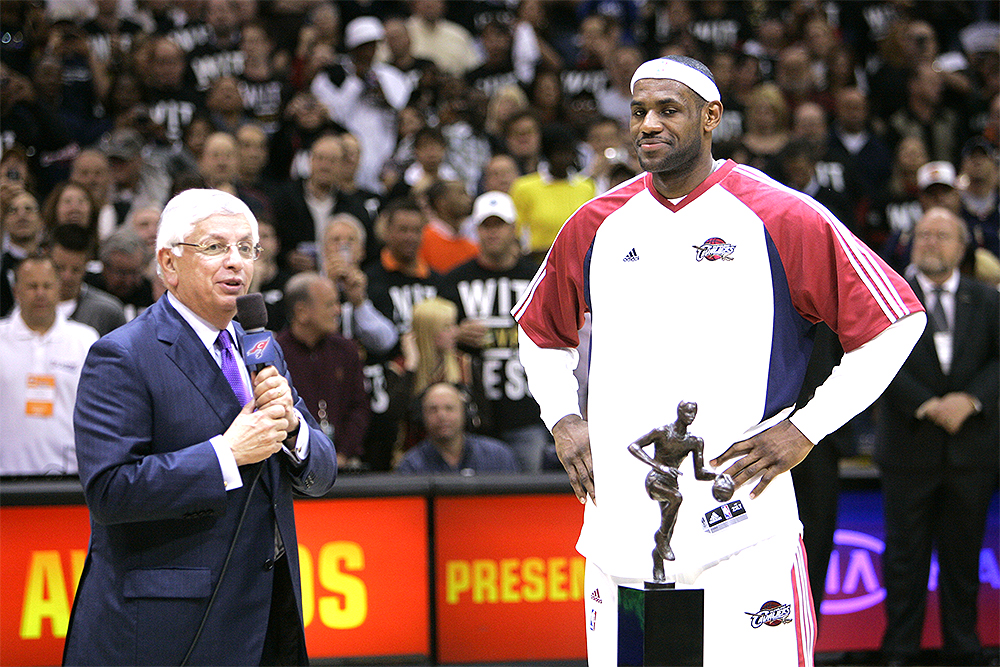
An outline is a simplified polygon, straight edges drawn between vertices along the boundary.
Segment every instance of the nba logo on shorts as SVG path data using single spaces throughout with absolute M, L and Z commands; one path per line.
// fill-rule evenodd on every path
M 726 519 L 730 519 L 733 517 L 732 513 L 730 509 L 727 505 L 723 505 L 722 510 L 726 518 Z
M 592 632 L 596 630 L 596 626 L 597 610 L 593 609 L 591 612 L 591 616 L 589 622 L 589 628 Z

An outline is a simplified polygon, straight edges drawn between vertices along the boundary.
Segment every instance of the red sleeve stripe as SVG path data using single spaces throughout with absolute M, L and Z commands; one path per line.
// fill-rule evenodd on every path
M 889 320 L 893 321 L 909 314 L 909 310 L 899 293 L 894 286 L 869 248 L 860 242 L 844 228 L 841 223 L 828 220 L 832 225 L 838 239 L 848 255 L 856 269 L 879 303 Z M 878 284 L 873 286 L 869 283 L 869 279 Z M 859 264 L 865 266 L 862 270 Z M 828 211 L 826 215 L 832 217 Z
M 854 268 L 857 274 L 885 315 L 891 323 L 911 312 L 904 300 L 885 272 L 879 259 L 824 207 L 802 193 L 771 179 L 756 171 L 740 165 L 736 170 L 742 175 L 791 195 L 817 213 L 831 228 L 837 237 L 842 249 Z

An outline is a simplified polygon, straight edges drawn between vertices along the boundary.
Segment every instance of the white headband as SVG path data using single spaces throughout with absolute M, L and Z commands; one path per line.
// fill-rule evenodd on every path
M 658 58 L 646 62 L 639 66 L 631 79 L 630 89 L 634 94 L 634 86 L 639 79 L 669 79 L 677 81 L 687 86 L 708 102 L 715 101 L 721 101 L 719 90 L 715 83 L 707 76 L 698 70 L 674 60 L 663 58 Z

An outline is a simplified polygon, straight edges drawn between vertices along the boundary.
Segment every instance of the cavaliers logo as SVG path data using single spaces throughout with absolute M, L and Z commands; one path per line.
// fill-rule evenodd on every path
M 696 261 L 706 260 L 711 261 L 721 260 L 726 261 L 733 261 L 732 256 L 735 250 L 735 244 L 728 244 L 722 239 L 717 237 L 713 237 L 706 240 L 703 244 L 692 246 L 696 251 Z
M 247 353 L 248 356 L 252 356 L 255 358 L 260 359 L 264 353 L 268 345 L 269 340 L 265 338 L 254 345 Z
M 756 629 L 765 625 L 775 627 L 792 621 L 790 604 L 781 604 L 772 600 L 764 603 L 758 612 L 743 612 L 751 617 L 751 627 Z

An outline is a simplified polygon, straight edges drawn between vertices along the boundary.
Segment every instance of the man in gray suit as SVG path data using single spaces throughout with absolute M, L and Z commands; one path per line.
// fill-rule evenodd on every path
M 51 234 L 51 255 L 60 279 L 60 295 L 59 312 L 69 319 L 91 326 L 103 336 L 126 322 L 123 304 L 118 299 L 104 291 L 83 282 L 87 263 L 92 257 L 92 238 L 87 230 L 76 224 L 64 224 L 56 227 Z

